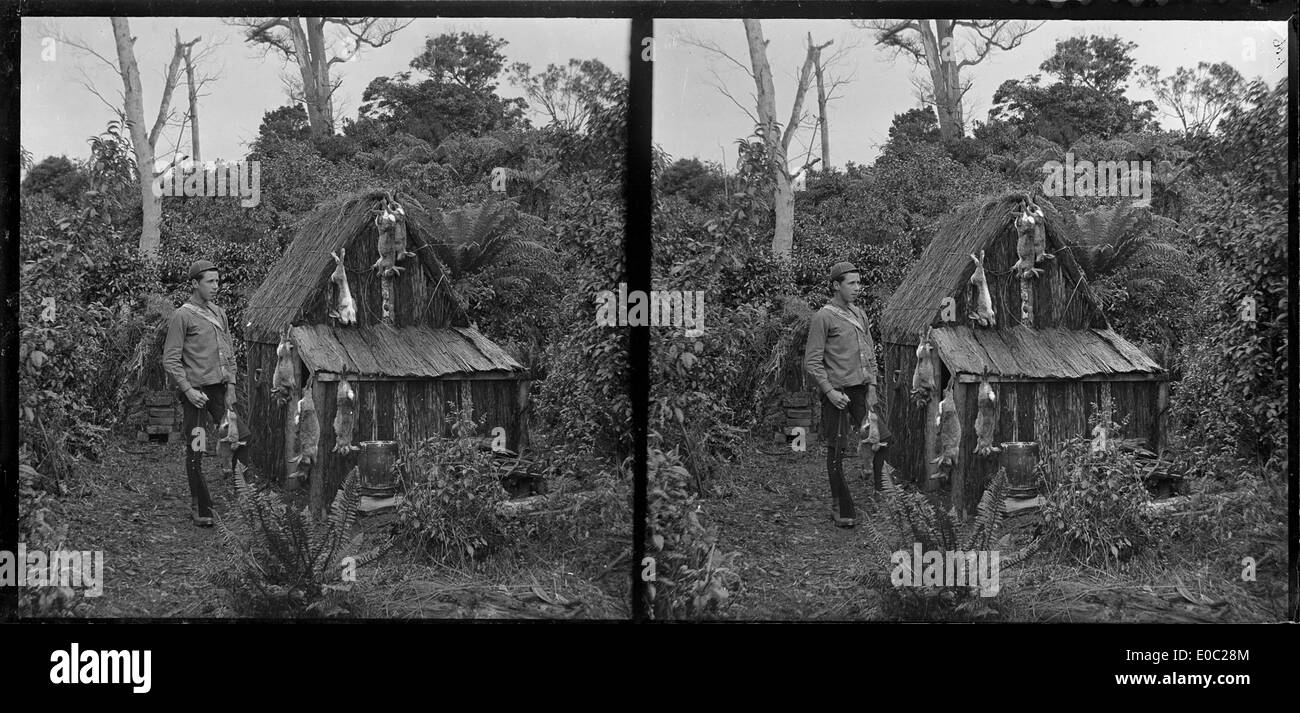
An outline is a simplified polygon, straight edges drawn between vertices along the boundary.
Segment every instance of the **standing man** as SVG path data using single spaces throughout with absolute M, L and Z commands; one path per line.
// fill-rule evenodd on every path
M 212 500 L 202 472 L 202 460 L 206 435 L 201 426 L 201 412 L 206 411 L 215 423 L 220 423 L 225 414 L 235 403 L 235 370 L 233 349 L 226 313 L 211 301 L 220 288 L 219 273 L 215 265 L 208 260 L 197 260 L 190 265 L 188 275 L 191 281 L 192 294 L 189 300 L 176 309 L 169 321 L 162 361 L 163 367 L 174 386 L 181 392 L 183 409 L 183 435 L 186 445 L 186 469 L 191 497 L 191 514 L 194 524 L 203 527 L 212 527 Z
M 856 514 L 853 501 L 843 475 L 843 457 L 848 447 L 848 436 L 862 423 L 875 399 L 877 375 L 873 343 L 865 314 L 853 304 L 862 290 L 859 271 L 851 262 L 839 262 L 832 267 L 829 277 L 832 296 L 826 305 L 812 316 L 805 350 L 804 369 L 815 381 L 821 393 L 822 433 L 827 449 L 827 464 L 832 500 L 832 518 L 837 526 L 850 527 L 856 524 Z

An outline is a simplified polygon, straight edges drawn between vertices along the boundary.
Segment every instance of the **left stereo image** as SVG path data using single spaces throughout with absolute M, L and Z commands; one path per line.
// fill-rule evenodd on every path
M 625 280 L 624 223 L 630 23 L 625 19 L 281 17 L 28 17 L 21 24 L 19 447 L 19 542 L 11 560 L 19 618 L 629 619 L 632 563 L 632 477 L 627 332 L 601 324 L 599 294 Z

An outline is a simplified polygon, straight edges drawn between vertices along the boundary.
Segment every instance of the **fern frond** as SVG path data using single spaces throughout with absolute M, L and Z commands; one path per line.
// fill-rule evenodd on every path
M 360 503 L 359 478 L 359 467 L 354 466 L 336 493 L 330 508 L 328 519 L 321 538 L 322 545 L 313 562 L 313 570 L 323 575 L 331 566 L 356 522 L 357 512 Z
M 1009 558 L 1005 559 L 1000 559 L 999 564 L 1000 569 L 1005 570 L 1023 563 L 1040 549 L 1044 541 L 1043 536 L 1037 536 L 1024 548 Z
M 1005 467 L 1001 467 L 989 482 L 977 508 L 977 515 L 973 530 L 961 550 L 987 550 L 991 548 L 1005 511 L 1005 500 L 1008 483 L 1005 471 Z

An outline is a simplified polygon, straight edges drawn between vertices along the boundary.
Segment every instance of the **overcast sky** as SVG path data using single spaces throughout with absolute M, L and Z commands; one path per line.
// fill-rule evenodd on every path
M 152 123 L 157 111 L 166 66 L 172 55 L 175 29 L 185 41 L 202 36 L 200 47 L 221 40 L 226 44 L 215 53 L 223 77 L 205 89 L 211 94 L 199 102 L 204 159 L 241 159 L 255 137 L 264 112 L 290 103 L 280 75 L 298 70 L 273 54 L 262 57 L 259 49 L 245 44 L 238 29 L 224 25 L 219 18 L 132 18 L 130 22 L 143 86 L 146 119 Z M 88 154 L 87 138 L 103 131 L 114 112 L 79 83 L 83 69 L 96 89 L 110 101 L 120 102 L 121 80 L 105 63 L 59 43 L 49 59 L 44 38 L 63 34 L 81 38 L 109 60 L 117 60 L 108 18 L 24 18 L 22 24 L 21 144 L 39 161 L 50 154 L 84 159 Z M 502 50 L 509 63 L 524 61 L 540 72 L 548 63 L 565 64 L 570 59 L 598 59 L 626 78 L 629 22 L 621 19 L 451 19 L 419 19 L 396 35 L 392 43 L 378 49 L 365 48 L 356 59 L 332 68 L 344 81 L 336 97 L 336 117 L 356 117 L 364 88 L 374 78 L 407 70 L 410 61 L 422 51 L 426 38 L 449 32 L 488 32 L 509 42 Z M 173 97 L 173 107 L 179 109 L 186 103 L 183 84 Z M 169 151 L 176 139 L 177 130 L 171 130 L 159 143 Z M 523 94 L 503 81 L 500 92 L 507 97 Z
M 735 166 L 734 140 L 750 135 L 754 122 L 734 103 L 713 87 L 719 79 L 737 101 L 753 112 L 753 81 L 740 67 L 726 59 L 685 42 L 692 38 L 714 44 L 748 68 L 749 58 L 742 22 L 738 20 L 658 20 L 656 26 L 653 138 L 672 158 L 693 157 L 720 162 L 725 149 L 727 166 Z M 1193 66 L 1200 61 L 1230 63 L 1249 79 L 1261 75 L 1271 85 L 1286 75 L 1285 52 L 1275 53 L 1274 40 L 1286 41 L 1286 23 L 1194 22 L 1048 21 L 1011 52 L 993 52 L 980 65 L 964 68 L 962 77 L 974 80 L 968 96 L 968 119 L 986 119 L 994 91 L 1003 81 L 1035 73 L 1060 39 L 1083 35 L 1118 35 L 1139 45 L 1133 52 L 1139 66 L 1153 64 L 1169 75 L 1177 66 Z M 778 116 L 783 125 L 787 122 L 809 31 L 817 44 L 835 40 L 823 56 L 846 44 L 859 43 L 831 73 L 856 75 L 856 80 L 838 90 L 841 98 L 829 104 L 832 164 L 842 167 L 847 160 L 868 164 L 878 153 L 894 116 L 918 105 L 911 78 L 925 68 L 917 69 L 908 55 L 894 57 L 891 50 L 872 45 L 869 31 L 856 29 L 846 20 L 762 20 L 775 86 Z M 801 164 L 813 133 L 809 129 L 797 136 L 791 148 L 791 160 Z M 1150 94 L 1130 83 L 1129 97 L 1150 99 Z M 1244 57 L 1248 41 L 1254 41 L 1257 58 L 1252 62 Z M 815 92 L 810 92 L 804 107 L 815 113 Z M 963 42 L 959 34 L 954 43 L 959 52 Z
M 654 141 L 675 158 L 692 156 L 735 163 L 734 141 L 752 132 L 751 119 L 713 87 L 714 71 L 735 97 L 752 111 L 752 81 L 736 64 L 683 42 L 689 37 L 711 42 L 748 66 L 743 27 L 739 20 L 657 20 L 655 26 Z M 1005 80 L 1035 73 L 1058 39 L 1086 34 L 1117 35 L 1139 44 L 1134 53 L 1139 65 L 1154 64 L 1166 72 L 1201 61 L 1229 61 L 1248 78 L 1261 76 L 1271 84 L 1286 75 L 1273 43 L 1285 39 L 1285 23 L 1191 22 L 1050 21 L 1027 38 L 1017 50 L 995 53 L 962 75 L 973 80 L 968 118 L 985 118 L 993 91 Z M 911 81 L 920 71 L 909 58 L 871 44 L 869 31 L 854 29 L 847 20 L 763 20 L 776 86 L 778 114 L 787 119 L 808 31 L 816 42 L 836 41 L 826 52 L 857 42 L 831 74 L 855 76 L 830 105 L 832 161 L 840 167 L 849 160 L 867 164 L 877 155 L 893 116 L 918 104 Z M 225 41 L 215 55 L 223 77 L 208 87 L 200 105 L 205 158 L 242 158 L 265 112 L 288 103 L 281 76 L 296 68 L 243 42 L 239 32 L 215 18 L 135 18 L 131 22 L 144 86 L 145 114 L 152 123 L 175 30 L 186 40 L 202 35 L 204 44 Z M 114 114 L 79 83 L 83 70 L 103 96 L 118 102 L 121 80 L 101 61 L 60 44 L 49 59 L 45 38 L 65 34 L 87 41 L 108 59 L 116 59 L 108 18 L 24 18 L 22 24 L 22 145 L 38 160 L 50 155 L 87 156 L 87 138 L 101 131 Z M 383 48 L 365 49 L 357 59 L 342 66 L 343 85 L 338 94 L 337 116 L 355 117 L 362 91 L 372 78 L 404 71 L 429 36 L 456 31 L 488 32 L 509 42 L 503 50 L 510 62 L 525 61 L 536 69 L 573 58 L 597 58 L 626 77 L 628 23 L 624 19 L 419 19 Z M 803 132 L 795 141 L 791 154 L 802 156 L 812 132 Z M 169 150 L 177 135 L 172 129 L 160 143 Z M 1245 59 L 1246 42 L 1254 42 L 1256 60 Z M 503 81 L 502 94 L 516 97 L 520 92 Z M 1149 94 L 1134 86 L 1129 96 L 1145 99 Z M 184 93 L 178 90 L 173 106 L 182 107 Z

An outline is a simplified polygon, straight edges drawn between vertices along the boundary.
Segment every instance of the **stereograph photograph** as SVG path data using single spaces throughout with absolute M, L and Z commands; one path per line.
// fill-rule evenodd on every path
M 436 620 L 1264 623 L 1288 618 L 1289 345 L 1288 23 L 1279 21 L 1094 20 L 993 18 L 873 17 L 869 3 L 829 17 L 707 16 L 701 3 L 631 9 L 558 8 L 554 17 L 25 17 L 21 18 L 17 321 L 18 549 L 0 552 L 0 585 L 17 589 L 16 619 Z
M 306 17 L 35 17 L 22 20 L 20 306 L 21 617 L 630 619 L 632 533 L 625 336 L 593 321 L 593 294 L 617 283 L 623 267 L 623 191 L 627 128 L 629 23 L 626 19 Z
M 1283 22 L 1091 22 L 966 19 L 735 19 L 657 20 L 653 112 L 655 289 L 703 296 L 702 325 L 666 307 L 653 331 L 646 550 L 656 561 L 649 611 L 655 619 L 1108 622 L 1258 622 L 1287 620 L 1287 25 Z

